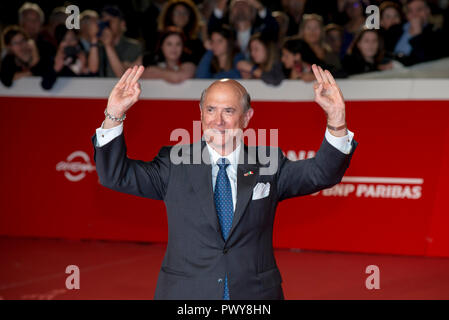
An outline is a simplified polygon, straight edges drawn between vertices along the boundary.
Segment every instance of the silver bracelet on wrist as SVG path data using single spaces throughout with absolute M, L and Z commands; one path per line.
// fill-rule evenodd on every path
M 332 130 L 337 131 L 347 128 L 347 124 L 346 123 L 338 127 L 330 126 L 332 125 L 327 124 L 327 127 Z
M 104 111 L 105 116 L 111 120 L 118 122 L 123 122 L 125 120 L 126 116 L 126 114 L 125 114 L 120 118 L 115 117 L 107 112 L 107 107 Z

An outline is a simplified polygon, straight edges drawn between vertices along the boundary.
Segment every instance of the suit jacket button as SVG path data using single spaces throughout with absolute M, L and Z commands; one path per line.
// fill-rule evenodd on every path
M 226 254 L 228 251 L 228 249 L 224 249 L 223 252 L 223 254 Z

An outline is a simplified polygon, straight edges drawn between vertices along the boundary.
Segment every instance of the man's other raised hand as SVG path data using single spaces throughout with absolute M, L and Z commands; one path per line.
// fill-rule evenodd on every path
M 138 101 L 141 90 L 140 85 L 138 81 L 144 70 L 144 66 L 139 66 L 135 66 L 127 69 L 120 79 L 114 87 L 109 96 L 107 107 L 107 112 L 112 115 L 118 118 L 122 117 L 130 108 L 134 103 Z
M 346 124 L 345 115 L 345 104 L 342 92 L 341 91 L 331 73 L 327 70 L 323 70 L 321 67 L 314 64 L 312 65 L 312 69 L 317 81 L 314 85 L 315 101 L 319 104 L 326 114 L 327 118 L 328 128 L 341 128 L 338 130 L 330 130 L 332 134 L 338 136 L 346 135 L 346 128 L 343 128 Z

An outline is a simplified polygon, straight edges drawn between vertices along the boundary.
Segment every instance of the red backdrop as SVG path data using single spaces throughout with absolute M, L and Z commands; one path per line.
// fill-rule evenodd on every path
M 274 242 L 276 247 L 359 252 L 440 256 L 449 256 L 449 200 L 446 194 L 449 177 L 449 101 L 348 101 L 347 106 L 347 123 L 359 144 L 343 182 L 333 189 L 283 202 L 279 206 L 275 225 Z M 74 239 L 104 239 L 165 242 L 167 235 L 167 228 L 164 203 L 119 193 L 100 186 L 94 167 L 91 138 L 102 121 L 106 99 L 34 98 L 0 97 L 0 132 L 2 139 L 2 154 L 0 161 L 0 235 L 73 238 Z M 175 144 L 169 140 L 172 129 L 184 128 L 192 132 L 192 120 L 199 120 L 198 101 L 170 101 L 142 100 L 137 103 L 129 113 L 124 124 L 129 158 L 151 160 L 163 144 Z M 324 136 L 325 120 L 322 110 L 313 102 L 254 102 L 255 115 L 249 126 L 253 128 L 279 128 L 279 146 L 290 156 L 300 158 L 318 149 Z

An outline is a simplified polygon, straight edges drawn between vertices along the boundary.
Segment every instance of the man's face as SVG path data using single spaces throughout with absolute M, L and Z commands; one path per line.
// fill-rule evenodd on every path
M 253 114 L 253 109 L 250 108 L 247 112 L 244 112 L 242 101 L 243 87 L 232 80 L 220 80 L 211 85 L 208 90 L 203 102 L 201 113 L 201 119 L 205 140 L 215 149 L 222 150 L 227 154 L 236 148 L 236 141 L 241 138 L 244 128 L 246 128 Z
M 349 17 L 351 19 L 357 18 L 363 16 L 363 8 L 359 0 L 347 0 L 345 4 L 345 11 L 346 13 Z
M 236 23 L 244 21 L 251 21 L 252 17 L 252 7 L 245 1 L 236 1 L 232 6 L 230 9 L 230 20 L 234 23 Z
M 124 22 L 118 17 L 116 17 L 104 12 L 102 15 L 102 20 L 106 22 L 109 22 L 109 27 L 111 31 L 114 36 L 120 36 L 124 27 Z
M 98 18 L 93 16 L 89 16 L 91 17 L 87 17 L 81 20 L 80 28 L 81 34 L 86 35 L 95 35 L 97 34 L 99 29 L 98 26 Z
M 32 10 L 26 10 L 25 12 L 24 10 L 22 17 L 21 26 L 28 34 L 31 38 L 35 38 L 38 34 L 40 31 L 42 25 L 41 22 L 39 14 L 36 11 Z
M 303 0 L 283 0 L 282 3 L 283 8 L 285 8 L 287 12 L 294 16 L 302 15 L 302 14 L 304 10 L 305 2 L 307 1 Z
M 427 23 L 430 15 L 430 11 L 425 2 L 420 0 L 419 0 L 411 2 L 407 6 L 407 20 L 410 21 L 415 19 L 419 19 L 423 25 L 424 24 Z
M 392 7 L 387 7 L 383 12 L 381 16 L 380 23 L 381 27 L 387 30 L 392 26 L 400 23 L 401 19 L 399 13 L 396 9 Z

